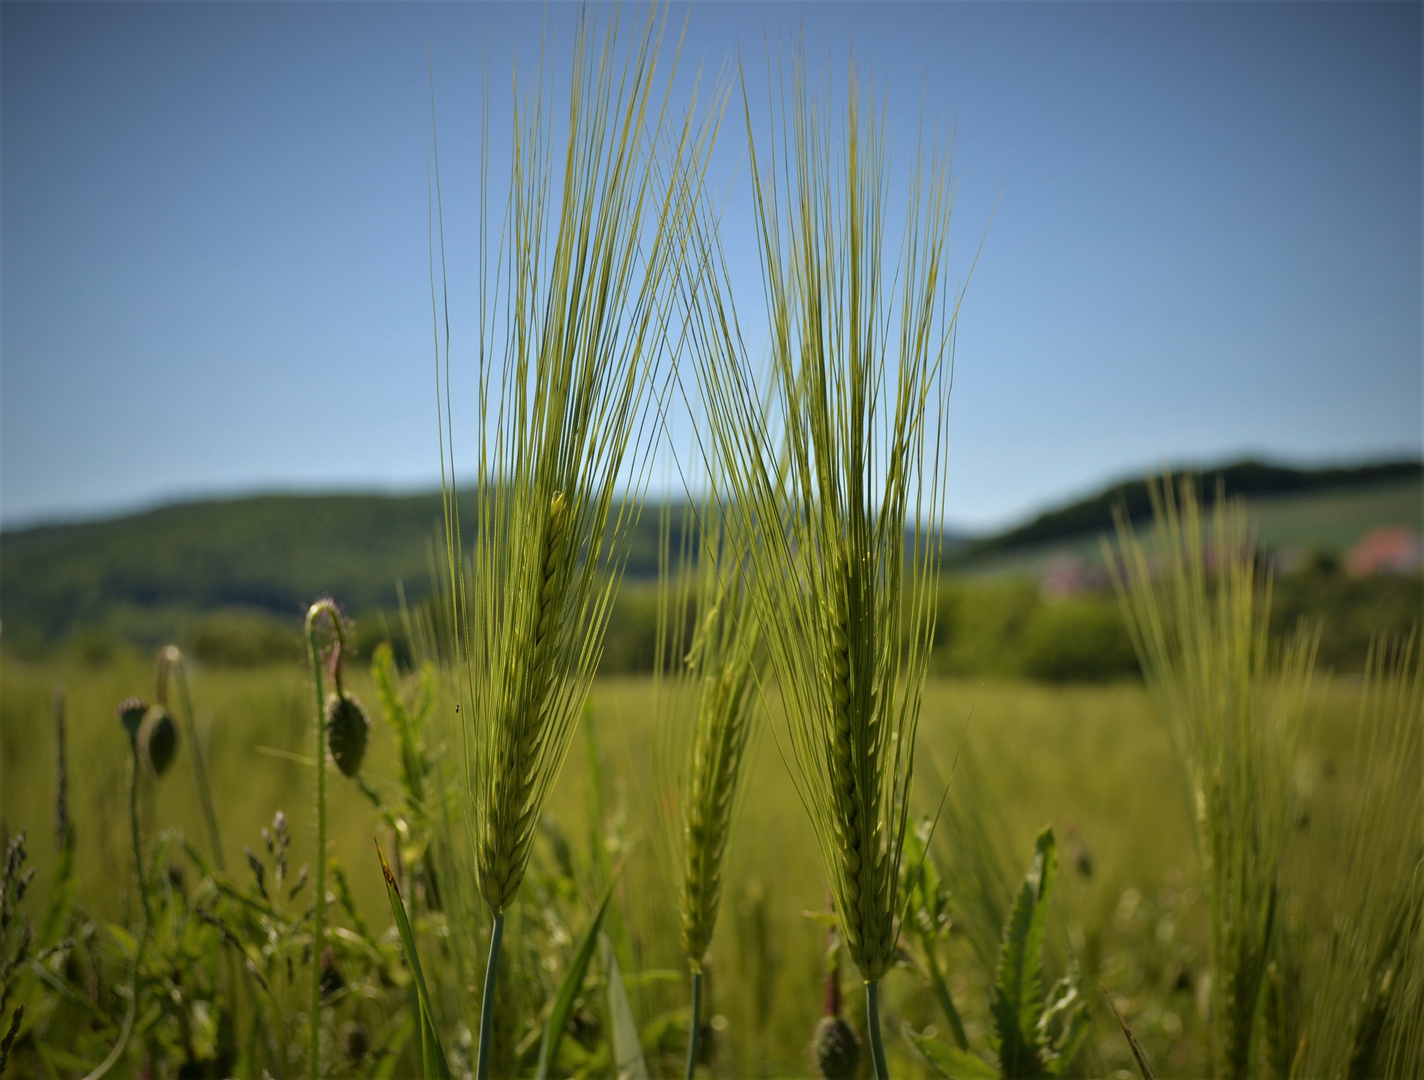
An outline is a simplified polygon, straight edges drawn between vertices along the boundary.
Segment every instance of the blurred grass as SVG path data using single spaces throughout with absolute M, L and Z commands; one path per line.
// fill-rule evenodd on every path
M 1191 839 L 1164 733 L 1140 685 L 1054 687 L 1011 681 L 931 680 L 922 721 L 917 811 L 934 813 L 946 777 L 979 818 L 1001 820 L 1007 849 L 994 854 L 1011 868 L 1027 860 L 1036 830 L 1051 822 L 1062 839 L 1064 867 L 1054 938 L 1059 964 L 1070 948 L 1082 964 L 1086 987 L 1106 982 L 1161 1075 L 1202 1075 L 1208 1068 L 1205 1019 L 1198 1002 L 1206 942 Z M 802 913 L 824 910 L 826 895 L 816 847 L 773 737 L 760 740 L 729 859 L 723 912 L 709 957 L 708 998 L 719 1075 L 807 1075 L 805 1049 L 820 1008 L 824 929 Z M 93 917 L 121 917 L 134 902 L 124 811 L 124 743 L 113 707 L 128 694 L 152 695 L 150 659 L 122 652 L 97 668 L 61 660 L 27 662 L 0 653 L 0 811 L 9 830 L 28 829 L 37 878 L 33 903 L 41 905 L 53 865 L 51 693 L 64 682 L 68 700 L 71 810 L 78 836 L 79 905 Z M 311 741 L 307 678 L 295 664 L 240 670 L 197 666 L 192 689 L 201 729 L 210 730 L 209 761 L 228 863 L 241 867 L 243 844 L 260 847 L 260 829 L 282 808 L 292 822 L 294 865 L 310 862 L 315 831 L 310 806 L 311 767 L 285 755 L 307 756 Z M 672 870 L 659 863 L 653 838 L 672 778 L 657 772 L 653 683 L 647 678 L 597 680 L 590 713 L 603 763 L 605 823 L 632 850 L 616 896 L 637 972 L 681 971 Z M 1332 806 L 1346 803 L 1356 781 L 1350 726 L 1358 687 L 1341 679 L 1325 698 L 1299 773 L 1311 793 L 1308 840 L 1333 836 Z M 329 785 L 332 850 L 348 872 L 359 909 L 376 928 L 390 923 L 382 880 L 370 843 L 378 818 L 363 794 L 333 771 Z M 908 971 L 894 971 L 886 978 L 885 1023 L 893 1072 L 914 1076 L 919 1068 L 895 1033 L 904 1019 L 920 1029 L 943 1022 L 931 995 Z M 150 829 L 177 825 L 202 847 L 203 830 L 185 746 L 148 810 Z M 588 756 L 576 748 L 550 799 L 550 817 L 575 844 L 591 834 Z M 948 980 L 974 1041 L 985 1034 L 988 974 L 975 961 L 967 937 L 959 936 Z M 1090 1075 L 1113 1075 L 1133 1064 L 1108 1009 L 1092 1003 L 1095 1029 L 1084 1067 Z M 958 901 L 968 895 L 976 860 L 945 814 L 932 845 Z M 387 727 L 375 722 L 365 775 L 390 799 L 396 795 L 397 754 Z M 682 983 L 653 981 L 631 992 L 643 1018 L 682 1002 Z M 352 671 L 351 688 L 371 709 L 378 701 L 365 672 Z M 975 767 L 954 771 L 958 753 L 967 746 Z M 447 763 L 458 769 L 458 747 L 447 749 Z M 862 1004 L 851 997 L 846 1013 L 854 1018 Z

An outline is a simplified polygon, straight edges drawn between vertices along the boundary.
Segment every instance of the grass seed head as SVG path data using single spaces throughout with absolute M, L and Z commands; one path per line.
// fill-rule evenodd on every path
M 650 8 L 627 37 L 628 20 L 617 12 L 588 8 L 578 17 L 567 113 L 547 108 L 555 81 L 544 71 L 518 99 L 504 222 L 481 221 L 484 294 L 480 297 L 479 402 L 475 448 L 473 544 L 463 532 L 450 442 L 441 439 L 451 656 L 457 659 L 476 885 L 496 916 L 512 903 L 522 882 L 547 795 L 562 764 L 602 651 L 603 639 L 647 481 L 650 453 L 645 442 L 655 394 L 666 392 L 675 288 L 687 275 L 689 205 L 716 126 L 697 109 L 675 120 L 671 83 L 661 63 L 665 12 Z M 437 337 L 437 379 L 448 375 L 448 341 Z M 447 398 L 441 431 L 453 427 Z M 439 318 L 440 294 L 432 287 L 433 308 Z
M 693 352 L 710 435 L 741 531 L 757 539 L 750 556 L 760 617 L 785 708 L 794 780 L 812 819 L 847 952 L 867 982 L 877 982 L 894 961 L 896 897 L 913 770 L 915 737 L 934 621 L 945 463 L 943 445 L 955 311 L 945 275 L 951 193 L 944 152 L 928 149 L 915 160 L 897 266 L 884 237 L 889 204 L 887 140 L 878 105 L 866 105 L 853 70 L 839 122 L 826 106 L 830 86 L 809 86 L 800 53 L 793 74 L 778 103 L 787 130 L 766 146 L 751 145 L 751 171 L 771 335 L 770 362 L 763 386 L 744 350 L 726 294 L 733 289 L 711 219 L 702 234 L 707 271 L 692 305 Z

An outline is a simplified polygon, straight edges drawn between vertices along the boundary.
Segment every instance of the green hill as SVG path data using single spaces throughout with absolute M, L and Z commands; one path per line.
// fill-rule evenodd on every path
M 433 570 L 443 557 L 443 515 L 439 493 L 410 495 L 270 495 L 176 504 L 129 516 L 86 523 L 43 526 L 0 533 L 0 614 L 7 642 L 25 644 L 59 641 L 79 627 L 102 626 L 141 641 L 171 634 L 173 625 L 196 613 L 234 609 L 294 620 L 315 597 L 332 594 L 353 615 L 398 608 L 398 581 L 412 603 L 429 595 Z M 649 508 L 634 534 L 628 570 L 634 577 L 657 574 L 657 509 Z M 474 520 L 474 497 L 462 496 L 462 519 Z
M 25 652 L 85 638 L 150 645 L 175 639 L 215 656 L 269 658 L 293 653 L 296 622 L 309 601 L 327 593 L 378 633 L 370 616 L 398 609 L 398 582 L 413 604 L 429 596 L 433 569 L 443 558 L 441 501 L 437 493 L 408 495 L 271 495 L 181 503 L 110 520 L 34 527 L 0 533 L 0 616 L 7 648 Z M 1220 475 L 1228 492 L 1245 495 L 1267 546 L 1343 550 L 1368 528 L 1391 524 L 1419 525 L 1424 511 L 1420 462 L 1396 462 L 1356 469 L 1295 470 L 1247 462 L 1200 474 L 1199 481 L 1211 488 Z M 1066 553 L 1096 554 L 1099 535 L 1112 528 L 1112 507 L 1121 502 L 1135 518 L 1150 515 L 1145 481 L 1136 480 L 1048 513 L 1017 529 L 967 544 L 947 535 L 951 572 L 994 575 L 1037 572 L 1045 563 Z M 626 589 L 610 628 L 609 653 L 633 664 L 651 624 L 653 604 L 648 584 L 657 572 L 659 507 L 649 505 L 633 534 Z M 473 497 L 465 497 L 462 518 L 473 520 Z
M 1263 541 L 1269 544 L 1298 544 L 1345 547 L 1365 529 L 1382 524 L 1408 524 L 1418 528 L 1424 515 L 1424 464 L 1417 460 L 1386 462 L 1357 467 L 1302 470 L 1248 460 L 1211 469 L 1185 469 L 1174 475 L 1194 481 L 1199 490 L 1210 495 L 1220 487 L 1228 497 L 1243 497 L 1256 513 Z M 1135 523 L 1151 520 L 1152 512 L 1147 478 L 1136 478 L 1110 486 L 1090 497 L 1045 512 L 1023 525 L 967 545 L 956 555 L 956 565 L 977 566 L 1014 554 L 1091 544 L 1095 549 L 1098 535 L 1114 530 L 1114 512 L 1120 508 Z
M 1291 551 L 1303 557 L 1315 552 L 1343 552 L 1353 546 L 1365 532 L 1381 527 L 1401 525 L 1419 529 L 1424 525 L 1424 487 L 1419 480 L 1404 479 L 1290 494 L 1246 495 L 1244 499 L 1251 522 L 1263 546 L 1273 551 Z M 968 545 L 953 558 L 952 567 L 957 572 L 976 575 L 1037 574 L 1053 562 L 1066 558 L 1099 559 L 1101 538 L 1114 532 L 1110 510 L 1104 521 L 1083 530 L 1039 542 L 998 544 L 995 537 Z M 1150 522 L 1150 510 L 1135 522 L 1140 527 Z

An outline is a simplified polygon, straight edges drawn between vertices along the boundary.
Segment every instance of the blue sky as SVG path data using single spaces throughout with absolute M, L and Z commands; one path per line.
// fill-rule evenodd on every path
M 885 95 L 898 166 L 909 161 L 922 110 L 955 140 L 954 274 L 963 276 L 984 241 L 961 311 L 950 422 L 949 523 L 972 529 L 1000 528 L 1052 503 L 1163 462 L 1216 462 L 1246 454 L 1310 464 L 1420 453 L 1424 411 L 1421 377 L 1421 10 L 1418 4 L 929 3 L 705 4 L 691 11 L 677 94 L 688 94 L 698 64 L 714 73 L 741 53 L 754 99 L 764 91 L 768 52 L 804 30 L 808 55 L 840 79 L 850 56 Z M 417 489 L 438 482 L 428 284 L 426 167 L 433 54 L 458 367 L 474 335 L 474 240 L 482 59 L 488 56 L 493 176 L 508 137 L 511 65 L 532 74 L 546 20 L 557 58 L 571 36 L 573 6 L 441 4 L 9 4 L 0 5 L 0 185 L 0 521 L 6 526 L 119 512 L 172 498 L 278 489 Z M 755 271 L 739 108 L 724 127 L 715 179 L 731 193 L 724 228 L 734 261 Z M 740 304 L 747 324 L 761 318 L 759 288 Z

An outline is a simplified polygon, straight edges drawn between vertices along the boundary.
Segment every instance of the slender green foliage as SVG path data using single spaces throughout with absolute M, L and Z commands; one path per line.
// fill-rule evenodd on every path
M 1250 1068 L 1253 1032 L 1276 927 L 1282 848 L 1293 798 L 1291 773 L 1312 682 L 1315 638 L 1302 630 L 1275 655 L 1269 642 L 1270 579 L 1260 570 L 1242 506 L 1218 496 L 1208 527 L 1203 521 L 1194 486 L 1185 481 L 1175 492 L 1169 477 L 1151 489 L 1156 519 L 1155 543 L 1149 547 L 1120 518 L 1121 563 L 1108 552 L 1116 587 L 1155 704 L 1166 723 L 1188 800 L 1210 917 L 1211 1019 L 1215 1072 L 1221 1079 L 1245 1076 Z
M 394 876 L 377 843 L 377 851 L 391 907 L 401 942 L 409 963 L 416 991 L 423 1076 L 428 1080 L 448 1080 L 450 1073 L 436 1027 L 434 1012 L 418 953 L 412 928 Z
M 1379 640 L 1372 650 L 1361 691 L 1355 745 L 1359 785 L 1348 809 L 1338 849 L 1327 854 L 1318 896 L 1328 930 L 1312 983 L 1297 1075 L 1326 1077 L 1415 1076 L 1424 1071 L 1424 1005 L 1419 968 L 1424 942 L 1424 656 L 1416 636 L 1403 641 Z
M 121 703 L 118 709 L 119 718 L 129 738 L 130 751 L 129 776 L 129 813 L 131 840 L 137 881 L 143 914 L 142 924 L 132 963 L 130 1000 L 119 1035 L 109 1054 L 83 1080 L 100 1080 L 109 1073 L 127 1049 L 137 1014 L 142 961 L 153 926 L 152 909 L 145 870 L 138 807 L 138 787 L 141 773 L 138 735 L 142 718 L 148 710 L 139 699 L 131 698 Z
M 221 872 L 226 869 L 215 805 L 213 800 L 205 754 L 198 738 L 195 717 L 187 672 L 186 658 L 176 646 L 168 645 L 160 651 L 159 682 L 161 687 L 166 682 L 170 671 L 174 674 L 182 709 L 181 716 L 189 754 L 214 864 Z
M 600 941 L 601 929 L 618 877 L 616 872 L 611 875 L 594 915 L 579 942 L 560 986 L 541 1040 L 535 1080 L 547 1080 L 558 1054 L 558 1050 L 594 951 Z
M 1108 1002 L 1123 1034 L 1131 1050 L 1134 1059 L 1144 1080 L 1157 1080 L 1155 1072 L 1148 1061 L 1141 1047 L 1111 995 L 1104 987 L 1104 995 Z
M 958 1048 L 962 1051 L 968 1051 L 968 1041 L 962 1020 L 941 970 L 939 955 L 940 941 L 948 937 L 953 926 L 949 892 L 943 876 L 928 848 L 935 822 L 926 816 L 906 836 L 901 889 L 906 898 L 904 928 L 911 931 L 919 950 L 907 950 L 912 959 L 922 965 L 935 997 L 949 1024 Z
M 990 1005 L 998 1063 L 997 1070 L 962 1045 L 953 1048 L 906 1028 L 906 1035 L 939 1075 L 959 1077 L 1043 1078 L 1062 1075 L 1071 1067 L 1089 1032 L 1087 1014 L 1075 968 L 1050 988 L 1044 986 L 1043 955 L 1050 901 L 1057 874 L 1057 847 L 1051 828 L 1042 830 L 1035 843 L 1035 853 L 1003 929 Z

